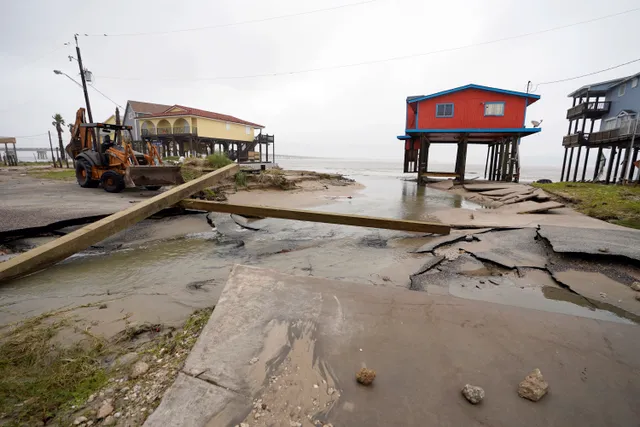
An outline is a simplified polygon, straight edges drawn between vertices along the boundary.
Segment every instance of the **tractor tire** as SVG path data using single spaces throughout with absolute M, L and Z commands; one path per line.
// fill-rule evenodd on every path
M 122 175 L 112 170 L 108 170 L 102 174 L 101 179 L 101 183 L 104 190 L 111 193 L 117 193 L 122 191 L 125 187 L 125 183 L 124 179 Z
M 100 182 L 91 178 L 92 174 L 91 175 L 92 168 L 90 164 L 85 160 L 80 159 L 76 163 L 76 178 L 79 185 L 84 188 L 97 188 Z
M 163 186 L 157 185 L 149 185 L 144 187 L 150 191 L 157 191 Z

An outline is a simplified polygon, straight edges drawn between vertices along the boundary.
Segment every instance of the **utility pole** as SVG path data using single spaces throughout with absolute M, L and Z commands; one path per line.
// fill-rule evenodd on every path
M 52 141 L 50 131 L 48 131 L 49 140 L 50 144 L 51 153 L 52 157 L 53 167 L 56 168 L 56 162 L 53 148 L 52 143 Z
M 89 99 L 85 75 L 85 71 L 82 64 L 82 60 L 80 50 L 78 43 L 78 34 L 74 35 L 76 46 L 77 59 L 79 65 L 81 78 L 84 94 L 87 110 L 88 117 L 90 123 L 93 123 L 93 119 Z

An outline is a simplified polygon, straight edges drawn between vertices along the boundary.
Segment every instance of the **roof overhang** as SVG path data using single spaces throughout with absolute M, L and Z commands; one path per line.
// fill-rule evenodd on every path
M 428 99 L 434 98 L 457 92 L 470 89 L 474 89 L 487 91 L 497 93 L 507 94 L 508 95 L 528 98 L 530 104 L 540 99 L 540 95 L 528 93 L 507 90 L 474 84 L 470 84 L 428 95 L 418 96 L 411 96 L 407 98 L 407 103 L 413 103 Z
M 467 136 L 469 142 L 489 142 L 510 136 L 524 137 L 533 134 L 541 132 L 542 128 L 497 128 L 495 129 L 406 129 L 406 135 L 396 137 L 401 140 L 409 139 L 415 136 L 422 135 L 426 135 L 431 142 L 457 142 L 463 135 Z

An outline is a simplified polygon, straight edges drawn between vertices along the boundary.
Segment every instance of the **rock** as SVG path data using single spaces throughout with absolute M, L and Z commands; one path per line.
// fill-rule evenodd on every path
M 121 417 L 121 413 L 119 412 L 117 412 L 112 416 L 117 419 Z
M 132 373 L 131 376 L 132 378 L 136 378 L 144 374 L 148 371 L 149 367 L 150 366 L 146 363 L 141 361 L 136 363 L 135 363 L 132 369 Z
M 88 427 L 93 425 L 95 423 L 91 420 L 87 422 L 86 425 Z
M 474 239 L 472 235 L 466 235 L 465 237 L 465 241 L 468 242 L 472 242 Z
M 106 309 L 108 307 L 106 303 L 104 303 L 100 305 L 99 308 L 100 309 Z
M 259 358 L 258 357 L 254 357 L 250 360 L 249 364 L 250 362 L 250 365 L 252 365 L 258 362 L 259 360 Z
M 112 426 L 116 424 L 116 420 L 113 416 L 109 415 L 104 420 L 102 424 L 104 426 Z
M 356 379 L 358 383 L 368 386 L 368 385 L 372 384 L 376 376 L 376 372 L 372 369 L 362 368 L 356 375 Z
M 631 286 L 631 288 L 632 290 L 640 292 L 640 282 L 636 281 Z
M 240 427 L 249 427 L 249 424 L 247 423 L 242 423 L 241 422 Z
M 637 294 L 635 297 L 636 300 L 640 301 L 640 294 Z
M 290 427 L 301 427 L 302 425 L 302 423 L 301 422 L 293 421 L 294 420 L 290 421 L 290 424 L 289 422 Z
M 81 417 L 76 418 L 73 423 L 75 425 L 79 425 L 87 421 L 88 420 L 87 417 L 83 416 L 79 416 Z
M 95 400 L 96 396 L 96 394 L 91 394 L 87 400 L 87 403 L 91 403 Z
M 536 368 L 519 384 L 518 391 L 519 396 L 535 402 L 539 401 L 548 391 L 548 384 L 543 377 L 540 370 Z
M 123 366 L 128 365 L 138 360 L 140 356 L 139 355 L 139 354 L 135 352 L 131 352 L 123 355 L 117 358 L 115 364 L 117 366 Z
M 464 397 L 471 403 L 475 405 L 479 403 L 483 400 L 485 396 L 485 392 L 481 387 L 470 385 L 471 384 L 466 384 L 461 391 Z
M 98 412 L 97 417 L 98 419 L 102 419 L 105 418 L 113 412 L 114 410 L 111 399 L 106 399 L 102 404 Z
M 607 294 L 603 292 L 600 292 L 600 297 L 603 298 L 607 298 Z

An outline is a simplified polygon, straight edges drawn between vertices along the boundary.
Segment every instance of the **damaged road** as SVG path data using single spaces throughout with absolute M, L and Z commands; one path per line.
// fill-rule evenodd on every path
M 640 280 L 640 271 L 636 248 L 640 247 L 640 234 L 632 230 L 625 234 L 623 241 L 631 247 L 610 244 L 616 237 L 604 237 L 613 230 L 589 230 L 542 226 L 539 230 L 528 228 L 509 230 L 493 230 L 474 235 L 472 239 L 450 237 L 447 243 L 440 237 L 422 246 L 432 252 L 424 266 L 409 276 L 409 288 L 435 294 L 449 294 L 462 297 L 595 318 L 640 323 L 640 303 L 634 298 L 638 293 L 630 288 L 633 283 Z M 567 244 L 571 235 L 581 235 L 577 240 L 582 243 L 582 252 L 579 245 Z M 610 245 L 609 251 L 597 250 L 604 245 Z

